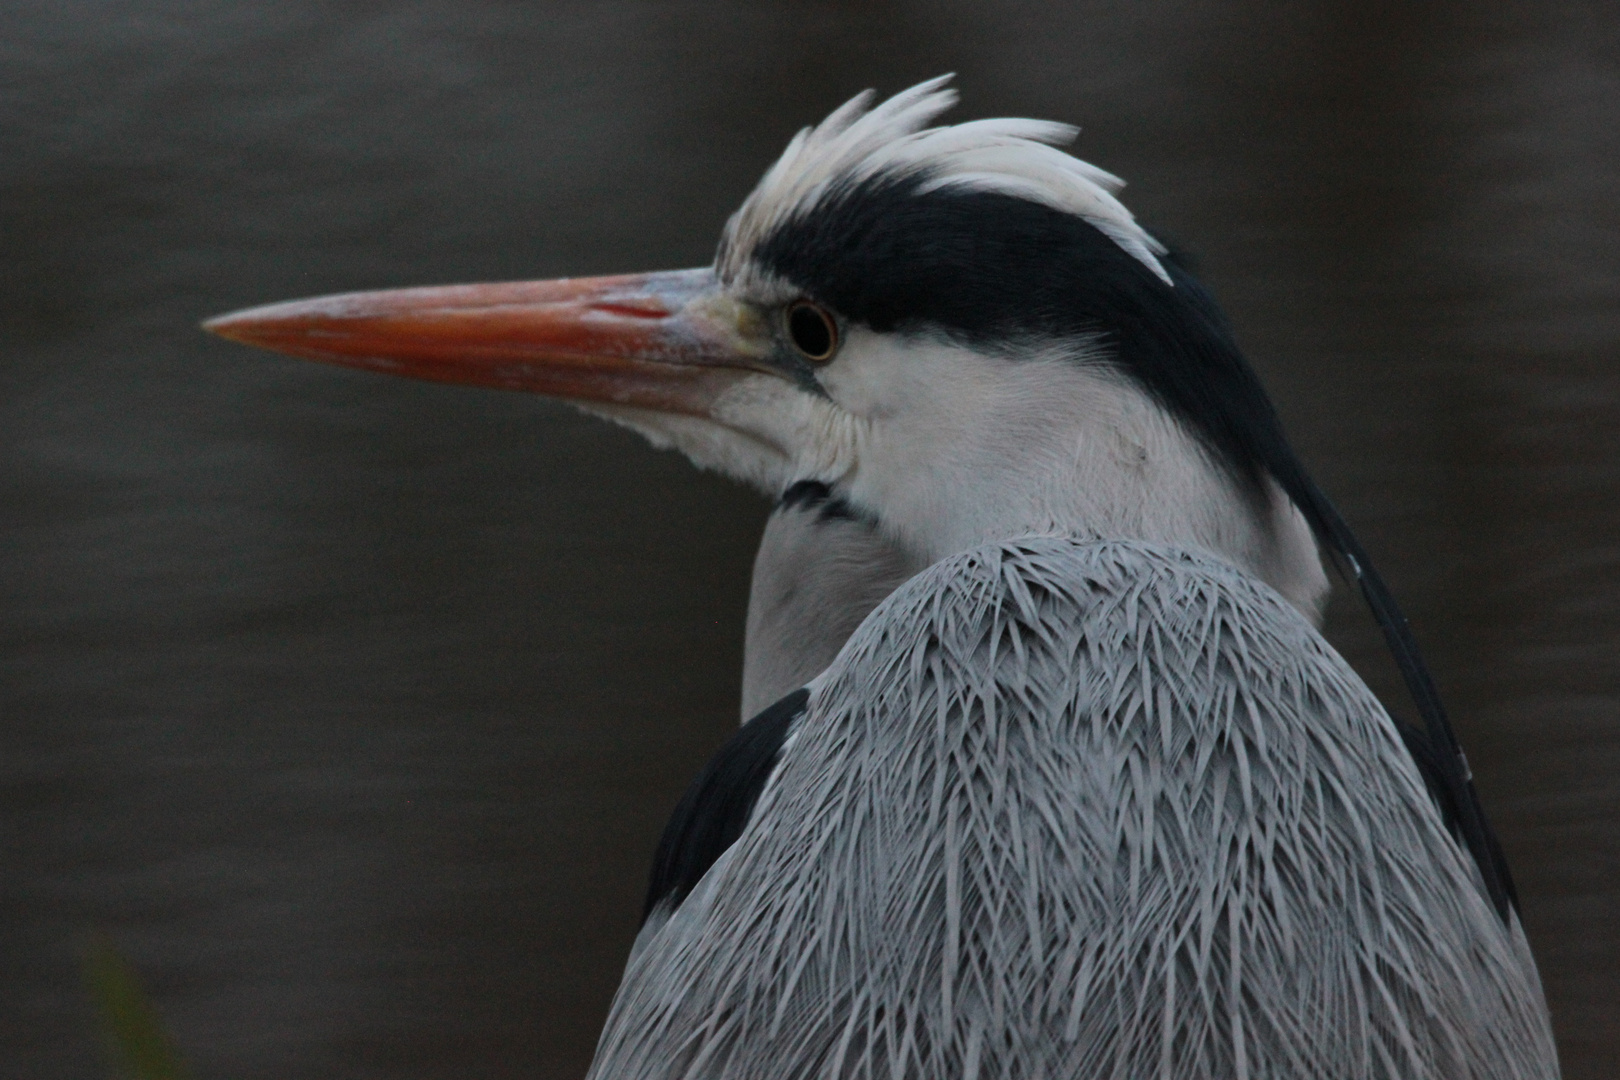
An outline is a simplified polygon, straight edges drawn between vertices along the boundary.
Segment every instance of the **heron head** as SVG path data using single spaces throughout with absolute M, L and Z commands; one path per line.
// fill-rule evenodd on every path
M 1002 118 L 930 127 L 956 96 L 937 78 L 875 105 L 865 93 L 798 135 L 727 224 L 712 267 L 618 277 L 398 290 L 296 301 L 227 315 L 204 325 L 225 337 L 325 361 L 442 381 L 526 390 L 569 400 L 772 494 L 807 480 L 824 485 L 926 561 L 984 540 L 1034 531 L 1134 537 L 1197 545 L 1241 563 L 1313 613 L 1327 585 L 1308 528 L 1268 472 L 1272 444 L 1285 447 L 1275 416 L 1211 300 L 1117 200 L 1118 179 L 1060 150 L 1076 129 L 1047 121 Z

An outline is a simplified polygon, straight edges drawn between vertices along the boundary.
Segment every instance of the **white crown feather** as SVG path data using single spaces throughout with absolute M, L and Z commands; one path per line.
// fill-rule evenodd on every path
M 780 225 L 809 213 L 828 195 L 848 190 L 851 185 L 880 176 L 923 176 L 922 192 L 953 188 L 1000 192 L 1079 216 L 1102 232 L 1168 284 L 1172 281 L 1157 257 L 1167 251 L 1112 194 L 1125 185 L 1118 177 L 1056 148 L 1071 143 L 1079 128 L 1058 122 L 1016 118 L 983 119 L 950 126 L 924 126 L 955 105 L 958 94 L 947 86 L 950 74 L 927 80 L 872 107 L 873 91 L 859 93 L 814 127 L 802 129 L 728 222 L 722 237 L 717 268 L 723 277 L 731 277 L 754 248 Z

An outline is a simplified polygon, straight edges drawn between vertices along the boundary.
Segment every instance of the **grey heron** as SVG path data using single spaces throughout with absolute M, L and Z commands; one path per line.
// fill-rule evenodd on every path
M 350 294 L 252 309 L 207 324 L 225 336 L 302 356 L 418 377 L 526 390 L 567 398 L 781 498 L 756 566 L 746 694 L 755 702 L 789 691 L 744 725 L 689 789 L 659 844 L 643 925 L 592 1066 L 594 1077 L 1159 1076 L 1553 1077 L 1559 1072 L 1545 1005 L 1503 860 L 1407 624 L 1357 541 L 1299 462 L 1218 309 L 1181 263 L 1116 200 L 1117 179 L 1061 151 L 1074 129 L 1021 118 L 929 126 L 955 99 L 936 79 L 874 106 L 864 94 L 798 135 L 727 225 L 711 268 L 620 277 Z M 1398 725 L 1313 628 L 1327 584 L 1317 544 L 1345 562 L 1385 632 L 1420 712 L 1419 725 Z

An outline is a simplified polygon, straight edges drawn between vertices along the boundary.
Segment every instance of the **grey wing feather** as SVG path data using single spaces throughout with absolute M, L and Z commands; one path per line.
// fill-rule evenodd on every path
M 911 580 L 873 612 L 813 688 L 809 706 L 741 836 L 670 919 L 639 942 L 603 1035 L 591 1076 L 609 1078 L 1187 1077 L 1550 1078 L 1559 1074 L 1540 984 L 1518 920 L 1499 920 L 1470 858 L 1447 833 L 1387 714 L 1343 661 L 1275 592 L 1208 557 L 1139 543 L 1027 538 L 950 557 Z

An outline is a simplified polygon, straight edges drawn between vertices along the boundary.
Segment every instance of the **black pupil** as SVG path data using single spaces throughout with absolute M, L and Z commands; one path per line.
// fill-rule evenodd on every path
M 833 345 L 833 331 L 824 315 L 807 303 L 792 308 L 789 315 L 789 331 L 795 346 L 811 359 L 824 359 L 830 355 Z

